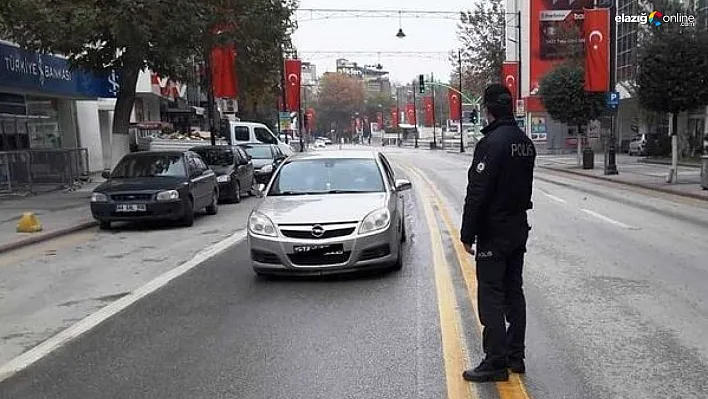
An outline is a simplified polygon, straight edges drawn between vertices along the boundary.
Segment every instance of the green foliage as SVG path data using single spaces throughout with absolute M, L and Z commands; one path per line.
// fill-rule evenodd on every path
M 329 131 L 332 123 L 336 123 L 340 131 L 344 131 L 350 128 L 351 118 L 357 113 L 363 112 L 365 100 L 364 86 L 361 80 L 345 74 L 339 73 L 326 73 L 321 78 L 316 108 L 318 112 L 318 129 L 325 131 Z
M 578 126 L 583 126 L 603 115 L 605 111 L 605 93 L 589 93 L 584 91 L 584 69 L 575 63 L 567 63 L 560 65 L 546 75 L 542 80 L 540 84 L 539 94 L 546 110 L 552 118 L 569 125 Z
M 505 9 L 503 0 L 487 0 L 478 2 L 473 10 L 461 13 L 457 34 L 462 46 L 462 70 L 464 91 L 480 95 L 488 84 L 499 82 L 502 65 L 505 59 L 506 18 L 511 16 L 504 15 Z M 450 58 L 454 71 L 458 71 L 458 55 L 456 51 Z M 451 78 L 451 86 L 458 87 L 459 72 L 455 72 Z
M 691 27 L 682 27 L 678 24 L 665 23 L 658 27 L 651 27 L 649 36 L 640 48 L 637 78 L 637 94 L 642 106 L 652 111 L 677 113 L 708 104 L 708 33 L 703 26 Z M 661 9 L 665 15 L 678 13 L 691 14 L 676 3 L 666 2 Z
M 390 111 L 393 106 L 395 106 L 395 102 L 393 98 L 390 94 L 382 93 L 376 93 L 375 95 L 369 96 L 365 99 L 364 110 L 364 115 L 368 116 L 368 117 L 371 122 L 375 122 L 377 117 L 377 112 L 382 112 L 385 120 L 389 119 L 390 115 Z

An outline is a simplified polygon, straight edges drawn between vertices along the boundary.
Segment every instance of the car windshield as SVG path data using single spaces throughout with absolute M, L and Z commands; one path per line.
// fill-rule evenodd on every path
M 196 153 L 210 166 L 232 165 L 234 161 L 234 154 L 232 149 L 228 148 L 201 148 L 192 150 Z
M 270 146 L 248 146 L 243 148 L 247 153 L 249 155 L 254 159 L 272 159 L 273 155 Z
M 123 158 L 115 168 L 111 176 L 113 178 L 159 177 L 186 177 L 186 169 L 181 155 L 139 155 L 137 156 L 130 156 Z
M 283 165 L 274 180 L 268 195 L 274 196 L 285 195 L 299 195 L 333 193 L 354 193 L 383 192 L 385 188 L 379 167 L 374 159 L 310 159 L 293 161 Z

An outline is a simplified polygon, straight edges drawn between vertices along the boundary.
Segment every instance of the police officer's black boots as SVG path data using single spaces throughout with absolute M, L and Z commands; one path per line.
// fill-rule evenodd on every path
M 523 374 L 524 374 L 526 370 L 525 367 L 525 363 L 523 359 L 511 359 L 511 357 L 508 361 L 508 367 L 512 373 Z
M 486 382 L 507 381 L 509 377 L 508 369 L 505 367 L 500 368 L 486 361 L 482 361 L 482 363 L 473 370 L 467 370 L 463 372 L 463 378 L 468 381 L 475 382 Z

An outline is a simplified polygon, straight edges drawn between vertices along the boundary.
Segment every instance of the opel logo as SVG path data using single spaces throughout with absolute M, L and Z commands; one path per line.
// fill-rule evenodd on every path
M 314 225 L 311 231 L 312 236 L 316 238 L 319 238 L 323 236 L 325 232 L 325 230 L 322 226 L 318 225 Z

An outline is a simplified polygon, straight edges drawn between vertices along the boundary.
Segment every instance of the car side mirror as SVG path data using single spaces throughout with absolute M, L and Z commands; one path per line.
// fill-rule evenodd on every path
M 409 190 L 412 188 L 412 184 L 409 180 L 403 179 L 397 179 L 395 183 L 395 187 L 396 191 L 402 191 Z
M 264 184 L 258 184 L 256 188 L 256 195 L 257 197 L 262 198 L 265 196 L 266 185 Z
M 103 170 L 101 174 L 101 177 L 105 179 L 109 179 L 110 177 L 111 171 L 109 170 Z

